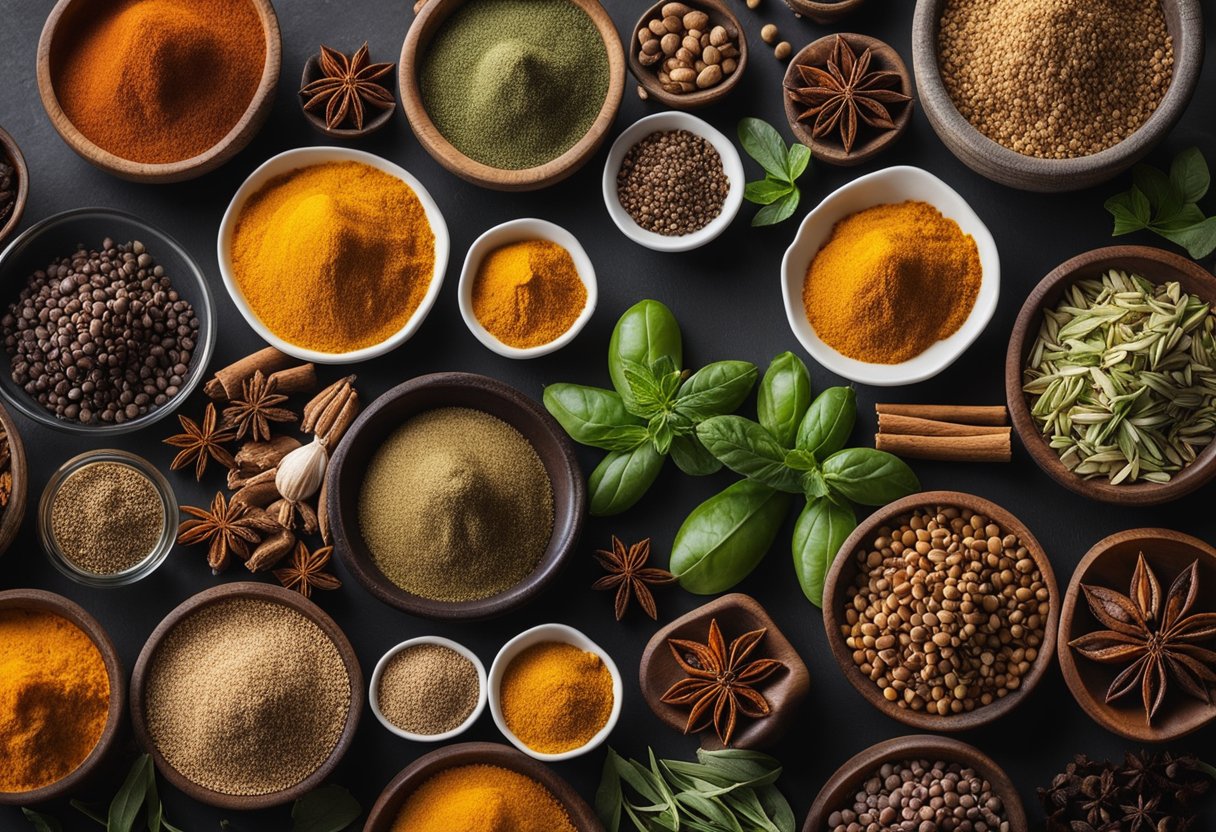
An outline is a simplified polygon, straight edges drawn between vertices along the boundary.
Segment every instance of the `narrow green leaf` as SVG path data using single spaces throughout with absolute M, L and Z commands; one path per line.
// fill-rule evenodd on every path
M 69 799 L 69 805 L 85 816 L 104 827 L 107 826 L 107 820 L 100 810 L 88 805 L 77 799 Z
M 22 812 L 24 816 L 31 824 L 37 832 L 62 832 L 62 826 L 57 819 L 51 816 L 37 812 L 26 807 L 22 807 Z
M 826 389 L 815 398 L 799 425 L 794 447 L 812 453 L 820 462 L 844 447 L 854 428 L 856 417 L 856 393 L 853 388 L 836 386 Z
M 744 191 L 744 199 L 755 204 L 768 205 L 792 191 L 793 185 L 787 182 L 780 182 L 769 178 L 746 183 Z
M 634 505 L 646 492 L 660 473 L 665 457 L 656 451 L 652 442 L 648 441 L 629 451 L 609 453 L 591 474 L 588 484 L 590 495 L 590 513 L 594 516 L 608 516 L 621 513 Z
M 806 169 L 811 159 L 812 153 L 810 148 L 796 141 L 789 149 L 787 157 L 788 182 L 793 183 L 799 178 Z
M 806 597 L 817 607 L 822 607 L 824 579 L 841 546 L 856 527 L 856 520 L 852 510 L 825 497 L 808 502 L 795 524 L 792 545 L 795 569 L 801 587 Z
M 595 809 L 598 817 L 607 832 L 619 832 L 621 811 L 621 805 L 623 798 L 620 777 L 617 770 L 617 753 L 609 747 L 602 770 L 601 780 L 595 796 Z
M 738 408 L 746 398 L 755 384 L 758 374 L 757 366 L 747 361 L 718 361 L 705 366 L 683 382 L 673 406 L 675 411 L 694 421 L 698 421 L 714 416 L 729 413 Z
M 800 192 L 796 186 L 788 194 L 771 204 L 760 209 L 752 219 L 751 226 L 756 227 L 777 224 L 789 218 L 797 208 L 800 198 Z
M 308 793 L 296 801 L 292 807 L 291 816 L 293 821 L 292 832 L 342 832 L 357 820 L 362 813 L 361 805 L 347 789 L 334 784 L 328 784 Z
M 741 146 L 768 174 L 778 179 L 783 179 L 788 175 L 786 146 L 784 140 L 775 128 L 761 119 L 748 117 L 741 120 L 738 127 L 738 135 Z
M 148 780 L 152 767 L 150 755 L 144 754 L 137 759 L 109 807 L 107 825 L 107 832 L 131 832 L 147 795 Z
M 785 448 L 793 447 L 799 426 L 811 402 L 811 383 L 809 373 L 803 361 L 791 352 L 785 352 L 772 360 L 759 386 L 757 400 L 757 413 L 760 424 Z

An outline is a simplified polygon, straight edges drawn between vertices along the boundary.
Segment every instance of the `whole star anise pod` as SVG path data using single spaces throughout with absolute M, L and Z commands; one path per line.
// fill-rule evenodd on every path
M 338 129 L 349 120 L 356 131 L 363 129 L 365 118 L 365 104 L 383 110 L 395 105 L 392 93 L 378 80 L 389 74 L 395 68 L 393 63 L 370 63 L 367 42 L 351 58 L 329 47 L 321 46 L 319 60 L 322 76 L 300 89 L 300 95 L 305 98 L 304 110 L 310 112 L 324 106 L 326 124 L 329 129 Z
M 712 725 L 723 746 L 729 746 L 737 725 L 739 715 L 755 719 L 766 717 L 771 711 L 768 701 L 754 687 L 785 666 L 783 662 L 769 658 L 746 661 L 768 631 L 763 628 L 746 633 L 733 640 L 727 648 L 717 621 L 712 619 L 706 644 L 680 639 L 668 639 L 668 645 L 677 663 L 687 677 L 675 683 L 660 697 L 663 703 L 691 707 L 685 734 L 704 730 Z
M 1105 699 L 1109 704 L 1134 691 L 1139 691 L 1149 725 L 1165 699 L 1169 681 L 1175 681 L 1188 695 L 1211 704 L 1210 685 L 1216 684 L 1216 652 L 1200 647 L 1199 643 L 1216 639 L 1216 612 L 1188 615 L 1199 593 L 1198 561 L 1194 562 L 1177 576 L 1163 599 L 1160 583 L 1140 552 L 1127 597 L 1109 588 L 1081 584 L 1091 613 L 1109 629 L 1089 633 L 1070 642 L 1070 646 L 1083 656 L 1094 661 L 1113 664 L 1130 663 L 1110 684 Z
M 312 589 L 335 590 L 342 586 L 340 579 L 324 570 L 332 555 L 333 547 L 327 546 L 310 552 L 306 544 L 298 541 L 292 555 L 290 566 L 274 570 L 273 574 L 284 587 L 300 592 L 306 598 L 311 597 Z
M 220 425 L 214 404 L 208 402 L 201 425 L 183 414 L 177 415 L 183 431 L 162 441 L 166 444 L 181 449 L 170 464 L 171 470 L 177 470 L 193 463 L 195 468 L 196 481 L 201 481 L 209 459 L 213 459 L 230 470 L 237 465 L 231 452 L 223 445 L 236 439 L 235 432 Z
M 240 399 L 233 399 L 223 412 L 223 423 L 227 427 L 236 429 L 236 439 L 243 439 L 248 433 L 254 441 L 270 441 L 270 422 L 294 422 L 298 418 L 291 410 L 277 406 L 287 401 L 287 396 L 277 393 L 277 380 L 267 377 L 259 369 L 252 377 L 242 383 L 242 394 Z
M 850 153 L 856 140 L 859 122 L 880 130 L 894 130 L 895 125 L 888 107 L 910 101 L 911 97 L 899 91 L 903 79 L 898 73 L 890 71 L 870 71 L 873 55 L 872 49 L 866 48 L 859 58 L 844 37 L 836 35 L 830 56 L 823 67 L 798 64 L 796 68 L 804 85 L 787 87 L 787 96 L 804 107 L 797 120 L 803 122 L 813 121 L 812 133 L 815 138 L 822 138 L 833 132 L 837 132 L 846 154 Z
M 636 596 L 638 603 L 651 619 L 657 619 L 657 610 L 653 595 L 649 587 L 670 584 L 678 579 L 667 570 L 645 566 L 650 554 L 650 538 L 627 547 L 614 534 L 611 550 L 596 550 L 595 557 L 608 574 L 598 579 L 591 587 L 596 590 L 616 589 L 615 602 L 615 619 L 620 622 L 627 610 L 631 596 Z
M 192 518 L 181 523 L 178 530 L 178 543 L 184 545 L 208 543 L 208 562 L 214 574 L 223 571 L 229 563 L 231 554 L 235 554 L 243 560 L 249 557 L 250 547 L 260 542 L 262 536 L 277 529 L 278 525 L 259 509 L 252 509 L 243 503 L 229 502 L 221 491 L 216 493 L 209 510 L 183 505 L 180 510 Z

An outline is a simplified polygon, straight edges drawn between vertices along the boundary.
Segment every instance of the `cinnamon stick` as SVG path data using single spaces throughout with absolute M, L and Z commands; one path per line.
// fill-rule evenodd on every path
M 1008 462 L 1011 458 L 1011 441 L 1008 433 L 965 436 L 921 436 L 879 433 L 875 438 L 875 449 L 890 452 L 898 457 L 953 462 Z
M 887 434 L 922 436 L 961 436 L 1010 434 L 1011 427 L 972 425 L 962 424 L 880 412 L 878 416 L 879 432 Z
M 309 392 L 315 389 L 317 382 L 316 369 L 314 363 L 306 363 L 296 366 L 276 371 L 270 374 L 269 379 L 275 382 L 277 392 L 283 394 L 291 394 Z
M 266 376 L 295 365 L 298 361 L 273 347 L 267 347 L 243 358 L 216 372 L 213 378 L 204 385 L 204 391 L 210 398 L 218 400 L 229 400 L 240 397 L 242 383 L 252 377 L 256 371 L 261 370 Z
M 886 414 L 973 425 L 1000 426 L 1007 424 L 1007 409 L 1003 406 L 971 406 L 900 404 L 876 404 L 875 409 L 880 416 Z

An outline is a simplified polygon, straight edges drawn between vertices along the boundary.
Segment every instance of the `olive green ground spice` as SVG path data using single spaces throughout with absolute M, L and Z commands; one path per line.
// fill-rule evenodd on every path
M 472 661 L 451 648 L 438 644 L 418 644 L 404 649 L 393 656 L 385 666 L 377 690 L 379 710 L 392 724 L 407 732 L 430 736 L 446 733 L 460 727 L 474 711 L 480 696 L 480 677 Z
M 150 479 L 134 467 L 119 462 L 97 462 L 82 467 L 68 476 L 55 493 L 51 505 L 51 535 L 65 558 L 81 570 L 102 575 L 121 573 L 139 564 L 154 550 L 164 531 L 165 519 L 164 504 Z
M 590 129 L 606 98 L 609 80 L 607 51 L 594 23 L 584 11 L 567 0 L 474 0 L 463 5 L 442 24 L 422 60 L 419 75 L 423 104 L 441 134 L 462 153 L 476 161 L 501 169 L 523 169 L 538 166 L 557 158 L 577 142 Z
M 390 581 L 408 592 L 431 600 L 455 602 L 486 598 L 509 589 L 532 572 L 547 547 L 554 524 L 553 488 L 539 456 L 522 434 L 502 420 L 481 411 L 465 408 L 438 408 L 411 418 L 388 438 L 372 458 L 360 493 L 359 514 L 362 534 L 377 565 Z

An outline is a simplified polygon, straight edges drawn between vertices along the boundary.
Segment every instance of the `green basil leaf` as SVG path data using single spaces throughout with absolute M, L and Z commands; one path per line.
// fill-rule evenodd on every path
M 62 826 L 58 820 L 51 816 L 40 813 L 22 806 L 22 812 L 24 816 L 31 824 L 36 832 L 62 832 Z
M 795 442 L 795 447 L 812 453 L 820 461 L 843 448 L 852 433 L 856 418 L 856 394 L 854 388 L 837 386 L 826 389 L 812 402 L 799 426 Z
M 806 366 L 799 357 L 786 351 L 772 360 L 760 384 L 757 400 L 757 413 L 760 424 L 786 449 L 793 446 L 801 422 L 811 402 L 811 381 Z
M 769 178 L 746 183 L 744 191 L 744 199 L 752 203 L 762 205 L 768 205 L 789 193 L 793 186 L 787 182 L 780 182 Z
M 822 607 L 824 579 L 841 546 L 856 527 L 856 519 L 852 510 L 827 498 L 820 498 L 807 503 L 795 525 L 792 545 L 795 570 L 801 587 L 808 600 L 817 607 Z
M 691 512 L 677 532 L 672 548 L 669 570 L 677 576 L 682 587 L 691 593 L 706 595 L 724 592 L 742 580 L 756 567 L 772 545 L 786 516 L 791 500 L 789 495 L 750 480 L 741 480 L 707 500 Z
M 772 203 L 763 207 L 756 213 L 751 222 L 752 227 L 758 227 L 776 224 L 788 219 L 796 210 L 800 200 L 800 190 L 795 185 L 787 195 Z
M 662 455 L 667 455 L 675 437 L 675 433 L 666 413 L 657 413 L 649 422 L 648 434 L 657 452 Z
M 1155 167 L 1142 163 L 1135 166 L 1132 172 L 1134 186 L 1146 196 L 1153 210 L 1153 218 L 1159 220 L 1168 220 L 1182 207 L 1184 200 L 1181 191 L 1175 187 L 1169 176 Z
M 748 117 L 740 121 L 738 127 L 738 135 L 741 146 L 749 156 L 759 163 L 766 173 L 778 180 L 788 177 L 786 145 L 779 132 L 770 124 L 760 119 Z
M 790 146 L 787 156 L 787 173 L 789 182 L 794 183 L 805 171 L 811 159 L 812 153 L 811 149 L 798 141 Z
M 650 369 L 637 362 L 622 358 L 622 368 L 629 391 L 628 396 L 621 397 L 627 411 L 643 419 L 648 419 L 665 408 L 667 401 L 661 381 Z
M 919 490 L 920 486 L 917 477 L 903 460 L 889 453 L 868 448 L 853 448 L 837 452 L 825 460 L 822 467 L 824 477 L 832 491 L 854 502 L 866 505 L 883 505 Z
M 626 451 L 635 447 L 647 438 L 646 427 L 626 410 L 621 396 L 611 390 L 565 383 L 558 383 L 545 387 L 542 399 L 546 408 L 572 438 L 582 444 L 611 451 Z
M 1174 243 L 1186 249 L 1189 255 L 1196 260 L 1203 259 L 1216 250 L 1216 217 L 1209 217 L 1201 223 L 1179 230 L 1162 230 L 1157 233 Z
M 773 488 L 791 493 L 802 493 L 799 472 L 785 466 L 785 449 L 759 424 L 739 416 L 726 415 L 710 418 L 697 426 L 697 436 L 709 451 L 727 467 L 745 477 Z
M 1206 194 L 1210 185 L 1210 176 L 1208 166 L 1201 152 L 1195 147 L 1191 147 L 1178 154 L 1174 159 L 1170 167 L 1169 177 L 1175 188 L 1182 196 L 1183 201 L 1187 203 L 1196 203 Z
M 620 318 L 615 326 L 609 343 L 608 358 L 609 373 L 614 387 L 625 401 L 626 405 L 630 405 L 630 389 L 625 377 L 623 362 L 630 360 L 649 368 L 664 356 L 670 358 L 673 367 L 678 369 L 682 364 L 682 340 L 679 326 L 673 314 L 665 305 L 655 300 L 643 300 L 628 309 Z
M 756 365 L 745 361 L 719 361 L 707 365 L 688 378 L 681 386 L 674 404 L 675 411 L 694 421 L 699 421 L 714 416 L 732 412 L 740 406 L 754 386 L 758 373 Z
M 656 451 L 652 442 L 646 442 L 629 451 L 609 453 L 591 474 L 588 485 L 590 493 L 590 513 L 594 516 L 608 516 L 618 514 L 630 508 L 645 494 L 659 474 L 665 458 Z
M 150 755 L 144 754 L 139 757 L 133 765 L 128 775 L 110 805 L 107 818 L 107 832 L 131 832 L 135 822 L 144 803 L 147 792 L 149 771 L 153 767 Z
M 595 811 L 606 832 L 619 832 L 623 793 L 619 774 L 617 770 L 619 755 L 609 747 L 602 770 L 601 780 L 595 795 Z
M 348 790 L 338 785 L 330 784 L 317 789 L 303 796 L 294 803 L 291 814 L 293 821 L 292 832 L 342 832 L 355 822 L 362 813 L 361 805 Z
M 808 501 L 830 496 L 831 490 L 819 465 L 802 473 L 801 482 L 804 495 Z
M 670 455 L 675 464 L 685 473 L 691 476 L 705 476 L 716 472 L 721 469 L 722 463 L 706 449 L 695 433 L 676 436 L 671 444 Z

